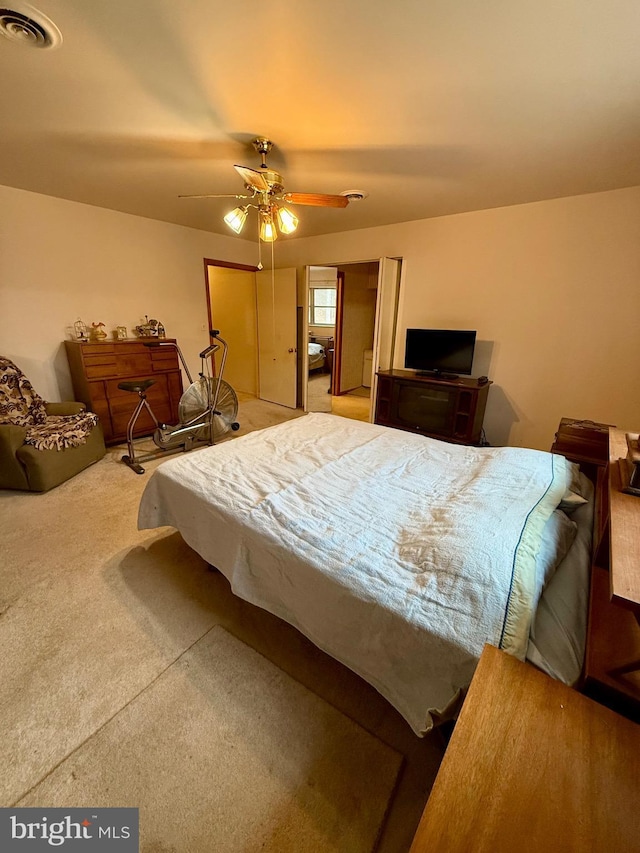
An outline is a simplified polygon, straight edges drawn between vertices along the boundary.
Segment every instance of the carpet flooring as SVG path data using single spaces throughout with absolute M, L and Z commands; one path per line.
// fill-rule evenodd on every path
M 408 849 L 444 749 L 436 734 L 420 740 L 377 692 L 349 670 L 323 653 L 292 627 L 233 596 L 224 577 L 211 571 L 171 528 L 138 532 L 135 519 L 141 492 L 159 461 L 145 463 L 146 473 L 139 477 L 119 461 L 123 449 L 113 449 L 98 463 L 47 494 L 0 491 L 0 751 L 0 806 L 127 805 L 140 807 L 142 853 L 177 851 L 314 851 L 402 853 Z M 253 399 L 240 399 L 240 434 L 302 414 Z
M 87 742 L 80 747 L 18 804 L 22 807 L 40 805 L 102 807 L 141 804 L 140 817 L 145 847 L 174 850 L 192 849 L 231 853 L 241 850 L 318 853 L 341 850 L 372 851 L 403 760 L 401 756 L 217 625 L 197 642 Z M 350 802 L 349 821 L 344 820 L 344 802 Z
M 369 421 L 370 407 L 370 389 L 362 387 L 355 389 L 344 395 L 334 396 L 328 393 L 330 378 L 328 374 L 314 373 L 309 375 L 308 386 L 308 410 L 314 412 L 330 412 L 339 416 L 365 421 Z
M 308 410 L 314 412 L 331 412 L 332 406 L 332 395 L 328 393 L 330 385 L 331 379 L 329 374 L 319 373 L 313 373 L 309 375 L 307 392 L 308 396 L 307 400 Z

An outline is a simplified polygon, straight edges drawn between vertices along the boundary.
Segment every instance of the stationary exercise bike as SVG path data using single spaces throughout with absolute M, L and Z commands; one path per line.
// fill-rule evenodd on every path
M 117 385 L 121 390 L 138 393 L 139 401 L 127 425 L 127 440 L 128 454 L 122 456 L 122 460 L 137 474 L 144 474 L 144 469 L 140 463 L 172 453 L 187 451 L 201 445 L 211 445 L 230 430 L 239 430 L 240 424 L 236 421 L 238 402 L 234 389 L 222 379 L 229 345 L 219 336 L 219 330 L 211 330 L 210 335 L 214 342 L 199 354 L 201 365 L 199 379 L 194 382 L 180 348 L 175 342 L 158 340 L 143 342 L 146 347 L 172 347 L 177 351 L 181 364 L 190 384 L 180 399 L 178 408 L 179 424 L 172 426 L 159 422 L 147 399 L 146 391 L 155 383 L 154 379 L 123 381 Z M 136 455 L 133 438 L 136 423 L 143 409 L 147 410 L 156 426 L 152 439 L 159 449 Z M 216 378 L 212 378 L 209 359 L 222 347 L 222 354 L 219 373 Z

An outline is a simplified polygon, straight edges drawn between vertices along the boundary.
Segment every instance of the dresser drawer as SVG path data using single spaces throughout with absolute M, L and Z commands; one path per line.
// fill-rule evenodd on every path
M 115 352 L 115 345 L 112 343 L 101 343 L 97 342 L 95 343 L 91 343 L 81 344 L 81 346 L 83 357 L 109 354 L 114 356 Z
M 147 351 L 135 352 L 118 353 L 116 357 L 117 367 L 116 372 L 116 376 L 127 377 L 149 373 L 151 370 L 151 360 Z
M 85 367 L 86 375 L 88 379 L 106 378 L 111 376 L 116 375 L 116 359 L 102 356 L 94 359 L 85 359 Z
M 93 367 L 87 367 L 87 379 L 106 379 L 115 373 L 115 366 L 111 366 L 107 364 L 100 364 Z
M 154 372 L 159 371 L 169 371 L 177 369 L 177 362 L 176 358 L 170 356 L 163 358 L 154 358 L 152 361 L 152 369 Z

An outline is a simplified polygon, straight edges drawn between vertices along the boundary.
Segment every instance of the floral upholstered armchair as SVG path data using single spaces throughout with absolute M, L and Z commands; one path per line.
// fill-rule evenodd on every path
M 62 483 L 104 456 L 106 452 L 102 430 L 96 415 L 86 411 L 83 403 L 45 403 L 19 368 L 10 360 L 0 356 L 0 488 L 43 492 Z

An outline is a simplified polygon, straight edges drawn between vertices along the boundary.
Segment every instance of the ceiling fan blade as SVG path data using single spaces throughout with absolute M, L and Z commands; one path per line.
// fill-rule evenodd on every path
M 238 165 L 234 165 L 234 167 L 245 183 L 257 191 L 268 192 L 270 188 L 268 183 L 263 174 L 260 172 L 251 168 Z
M 293 204 L 327 207 L 342 208 L 348 206 L 349 200 L 346 196 L 338 195 L 303 193 L 285 193 L 282 198 L 287 202 Z
M 228 198 L 245 199 L 249 198 L 249 196 L 234 194 L 180 194 L 177 198 L 194 198 L 198 199 L 203 198 Z

